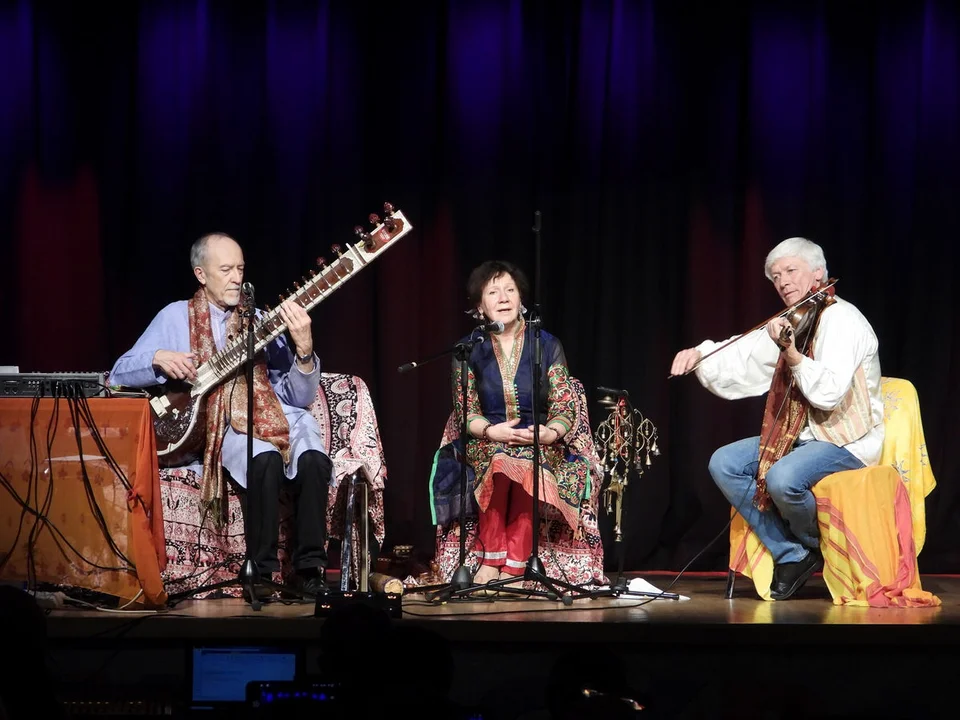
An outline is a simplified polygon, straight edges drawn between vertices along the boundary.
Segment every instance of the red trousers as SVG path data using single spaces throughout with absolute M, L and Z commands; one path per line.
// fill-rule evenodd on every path
M 496 474 L 493 481 L 494 487 L 487 510 L 479 514 L 478 543 L 483 565 L 498 567 L 507 574 L 523 576 L 532 548 L 532 497 L 520 484 L 503 475 Z

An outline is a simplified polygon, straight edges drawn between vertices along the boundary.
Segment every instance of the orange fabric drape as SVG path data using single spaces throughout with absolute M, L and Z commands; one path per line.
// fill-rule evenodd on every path
M 824 565 L 823 577 L 836 604 L 876 607 L 936 607 L 942 603 L 938 597 L 922 589 L 919 573 L 909 493 L 899 472 L 890 464 L 862 469 L 839 472 L 824 478 L 815 488 Z
M 5 481 L 0 486 L 0 549 L 11 552 L 0 572 L 2 579 L 29 580 L 32 562 L 35 581 L 84 588 L 130 600 L 143 590 L 142 603 L 148 607 L 161 607 L 167 600 L 161 577 L 166 560 L 156 443 L 148 400 L 100 398 L 86 400 L 94 425 L 109 453 L 129 483 L 129 490 L 98 447 L 89 423 L 75 412 L 83 401 L 60 399 L 1 398 L 0 403 L 0 470 Z M 39 506 L 47 522 L 39 521 L 35 512 Z M 30 507 L 25 513 L 22 500 Z

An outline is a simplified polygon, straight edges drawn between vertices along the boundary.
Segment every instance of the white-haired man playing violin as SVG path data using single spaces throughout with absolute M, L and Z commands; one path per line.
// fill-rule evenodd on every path
M 835 296 L 833 286 L 825 288 L 828 276 L 822 248 L 805 238 L 794 237 L 779 243 L 766 257 L 765 274 L 788 309 L 819 289 L 830 299 L 815 310 L 809 332 L 799 338 L 788 319 L 781 315 L 706 358 L 722 344 L 707 340 L 674 356 L 671 373 L 678 376 L 694 370 L 702 385 L 721 398 L 735 399 L 768 394 L 760 434 L 722 446 L 712 455 L 708 469 L 714 481 L 773 556 L 775 568 L 771 597 L 778 600 L 790 598 L 821 565 L 814 485 L 829 474 L 878 464 L 884 436 L 878 340 L 869 322 L 855 306 Z

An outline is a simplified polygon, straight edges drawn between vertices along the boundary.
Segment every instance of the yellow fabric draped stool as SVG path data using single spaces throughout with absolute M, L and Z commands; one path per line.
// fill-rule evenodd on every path
M 925 498 L 937 485 L 928 460 L 916 389 L 907 379 L 882 378 L 885 436 L 880 462 L 877 466 L 835 473 L 826 477 L 814 486 L 821 537 L 820 546 L 824 559 L 823 576 L 835 604 L 877 607 L 928 607 L 941 605 L 939 597 L 922 590 L 917 560 L 925 539 Z M 757 592 L 764 599 L 769 601 L 774 565 L 772 557 L 740 515 L 732 509 L 727 597 L 731 597 L 736 572 L 752 578 Z

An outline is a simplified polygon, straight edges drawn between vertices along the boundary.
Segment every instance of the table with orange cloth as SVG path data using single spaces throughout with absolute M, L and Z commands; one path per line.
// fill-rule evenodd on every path
M 166 560 L 158 462 L 150 405 L 146 399 L 116 398 L 0 398 L 0 579 L 83 588 L 152 607 L 162 607 L 168 599 L 161 579 Z M 107 452 L 96 443 L 99 435 Z M 111 457 L 119 472 L 110 463 Z

